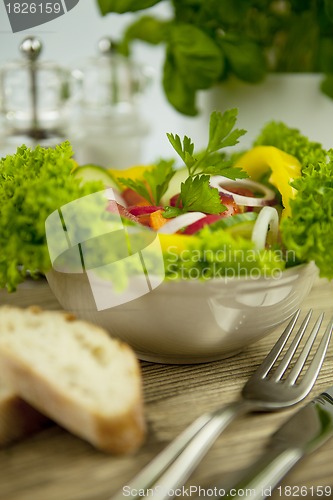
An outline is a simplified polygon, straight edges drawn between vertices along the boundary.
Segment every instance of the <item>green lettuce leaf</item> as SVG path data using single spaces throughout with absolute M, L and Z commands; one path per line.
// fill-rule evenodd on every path
M 210 226 L 205 226 L 197 237 L 189 240 L 188 247 L 181 252 L 175 252 L 172 246 L 164 253 L 165 271 L 167 280 L 186 279 L 203 280 L 215 278 L 242 276 L 256 279 L 260 276 L 272 277 L 279 277 L 286 265 L 283 251 L 279 248 L 259 251 L 255 249 L 254 244 L 248 239 L 234 237 L 224 230 L 211 230 Z
M 17 154 L 5 156 L 0 161 L 0 288 L 6 287 L 10 291 L 14 291 L 19 283 L 24 281 L 28 271 L 33 275 L 39 272 L 45 273 L 51 268 L 51 264 L 45 236 L 45 220 L 53 211 L 71 201 L 105 188 L 101 182 L 88 182 L 82 185 L 80 180 L 70 175 L 76 163 L 72 159 L 73 152 L 70 144 L 66 142 L 54 148 L 45 149 L 39 146 L 32 150 L 24 146 L 17 149 Z
M 333 152 L 330 152 L 327 161 L 318 162 L 304 167 L 302 176 L 296 180 L 292 184 L 298 191 L 295 199 L 291 201 L 292 216 L 282 222 L 281 231 L 284 245 L 289 249 L 294 251 L 298 259 L 303 262 L 314 261 L 319 269 L 321 277 L 332 279 L 333 275 L 333 164 Z
M 282 122 L 278 122 L 272 121 L 265 126 L 255 141 L 254 146 L 264 145 L 273 146 L 280 149 L 297 158 L 301 164 L 305 166 L 312 163 L 315 164 L 321 161 L 325 161 L 327 153 L 320 143 L 312 141 L 303 135 L 301 133 L 298 129 L 288 127 L 287 125 Z
M 280 229 L 283 244 L 289 252 L 294 252 L 295 256 L 293 264 L 314 261 L 318 268 L 321 276 L 329 279 L 333 278 L 333 193 L 333 152 L 327 152 L 319 143 L 311 141 L 298 130 L 289 127 L 283 123 L 273 122 L 266 125 L 257 139 L 254 145 L 269 145 L 274 146 L 298 158 L 302 166 L 302 176 L 292 182 L 292 186 L 297 190 L 295 198 L 290 203 L 292 215 L 282 221 Z

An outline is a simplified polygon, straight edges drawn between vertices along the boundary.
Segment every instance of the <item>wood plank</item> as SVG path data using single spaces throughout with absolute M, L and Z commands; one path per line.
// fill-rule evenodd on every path
M 31 500 L 41 499 L 56 500 L 107 500 L 124 485 L 170 441 L 174 438 L 196 417 L 206 411 L 235 400 L 244 383 L 263 359 L 281 332 L 279 327 L 275 332 L 245 350 L 237 356 L 221 361 L 197 365 L 166 365 L 141 362 L 143 377 L 146 414 L 148 425 L 147 441 L 135 455 L 121 457 L 109 456 L 95 450 L 89 445 L 55 425 L 20 443 L 0 451 L 0 499 Z M 206 487 L 223 484 L 259 456 L 267 444 L 269 435 L 296 409 L 290 409 L 278 413 L 256 414 L 243 417 L 234 422 L 220 437 L 192 476 L 187 485 Z M 309 488 L 319 486 L 333 486 L 332 462 L 333 444 L 332 439 L 316 452 L 302 461 L 285 479 L 283 486 L 303 486 Z M 0 302 L 22 306 L 37 304 L 49 309 L 56 309 L 60 307 L 45 281 L 24 283 L 14 295 L 0 290 Z M 333 284 L 323 280 L 318 280 L 308 298 L 304 301 L 303 310 L 313 307 L 315 314 L 326 310 L 328 318 L 333 312 Z M 333 384 L 333 344 L 331 346 L 319 379 L 304 404 L 313 396 Z M 276 500 L 282 497 L 276 491 L 271 498 Z M 310 494 L 307 498 L 317 498 Z

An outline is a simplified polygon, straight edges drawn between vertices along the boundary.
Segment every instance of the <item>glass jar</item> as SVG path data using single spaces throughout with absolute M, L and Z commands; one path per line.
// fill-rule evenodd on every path
M 39 144 L 45 147 L 52 146 L 61 142 L 66 139 L 67 105 L 70 72 L 52 62 L 40 62 L 39 57 L 42 47 L 41 42 L 33 37 L 28 37 L 22 42 L 20 49 L 24 57 L 22 60 L 8 63 L 0 71 L 0 105 L 2 126 L 0 133 L 0 155 L 15 153 L 17 147 L 24 144 L 31 148 Z
M 148 132 L 148 128 L 139 111 L 138 101 L 149 80 L 144 68 L 118 53 L 116 47 L 110 39 L 104 38 L 99 42 L 99 55 L 86 61 L 73 71 L 73 96 L 74 102 L 69 135 L 74 148 L 76 160 L 81 164 L 93 164 L 102 166 L 106 168 L 117 168 L 122 169 L 132 165 L 140 163 L 142 146 L 143 141 Z

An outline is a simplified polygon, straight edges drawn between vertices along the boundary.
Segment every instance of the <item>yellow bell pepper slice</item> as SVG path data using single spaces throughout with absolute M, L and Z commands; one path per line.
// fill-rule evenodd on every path
M 195 236 L 178 234 L 159 234 L 158 235 L 163 253 L 165 254 L 169 252 L 173 252 L 179 256 L 182 252 L 182 251 L 187 250 L 190 244 L 194 244 L 198 237 Z
M 108 169 L 108 172 L 116 183 L 117 183 L 122 190 L 125 186 L 118 180 L 121 178 L 136 180 L 141 180 L 144 178 L 143 175 L 147 170 L 151 170 L 155 165 L 139 165 L 137 166 L 133 166 L 127 169 L 122 170 L 116 169 Z
M 297 158 L 273 146 L 256 146 L 240 157 L 236 163 L 236 166 L 241 168 L 247 172 L 250 178 L 256 181 L 260 179 L 268 170 L 272 170 L 268 181 L 277 188 L 281 194 L 284 208 L 282 216 L 286 217 L 291 215 L 290 200 L 295 198 L 296 190 L 289 184 L 296 178 L 301 176 L 301 165 Z

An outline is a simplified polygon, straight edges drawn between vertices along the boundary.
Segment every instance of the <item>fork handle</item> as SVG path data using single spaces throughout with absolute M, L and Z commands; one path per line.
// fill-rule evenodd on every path
M 205 414 L 198 418 L 135 477 L 126 487 L 126 498 L 133 499 L 139 497 L 143 490 L 150 488 L 154 488 L 154 500 L 159 500 L 170 499 L 169 491 L 176 489 L 184 483 L 220 434 L 234 418 L 250 411 L 255 408 L 249 401 L 241 400 L 223 407 L 213 412 Z M 124 500 L 124 489 L 113 495 L 112 500 Z
M 223 495 L 223 498 L 231 498 L 234 500 L 239 500 L 244 499 L 244 491 L 251 491 L 251 500 L 262 500 L 271 496 L 272 490 L 276 487 L 289 471 L 302 457 L 305 453 L 299 448 L 295 447 L 283 449 L 274 448 L 265 453 L 256 463 L 246 470 L 243 476 L 233 487 L 229 489 L 228 493 Z

